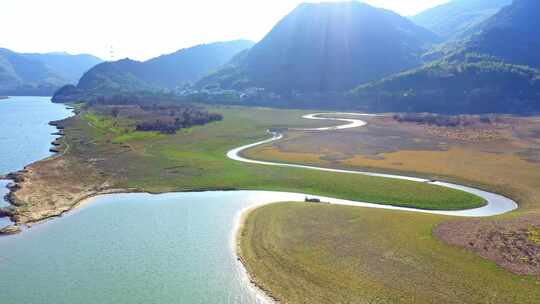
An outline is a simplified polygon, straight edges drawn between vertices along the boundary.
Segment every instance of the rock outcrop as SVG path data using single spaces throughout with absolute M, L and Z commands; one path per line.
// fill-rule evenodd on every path
M 11 225 L 1 229 L 0 230 L 0 235 L 11 235 L 20 233 L 22 231 L 20 227 L 16 225 Z

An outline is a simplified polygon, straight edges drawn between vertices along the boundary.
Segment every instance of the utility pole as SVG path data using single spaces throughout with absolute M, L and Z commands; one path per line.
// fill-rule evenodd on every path
M 112 45 L 110 47 L 110 60 L 113 61 L 115 60 L 114 51 L 114 49 Z

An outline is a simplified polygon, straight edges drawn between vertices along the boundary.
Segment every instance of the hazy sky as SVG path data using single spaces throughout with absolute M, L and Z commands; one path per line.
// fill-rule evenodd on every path
M 258 41 L 270 30 L 272 26 L 301 2 L 321 2 L 317 1 L 273 0 L 134 0 L 0 0 L 0 46 L 21 52 L 37 52 L 66 51 L 70 53 L 89 53 L 111 60 L 110 50 L 112 45 L 115 59 L 127 57 L 141 60 L 171 52 L 200 43 L 229 40 L 243 38 Z M 403 15 L 412 15 L 422 10 L 449 1 L 447 0 L 365 0 L 364 2 L 380 7 L 391 9 Z

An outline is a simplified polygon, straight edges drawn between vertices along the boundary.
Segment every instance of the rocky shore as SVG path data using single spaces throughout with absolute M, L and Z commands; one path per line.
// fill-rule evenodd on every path
M 22 231 L 20 227 L 16 225 L 12 225 L 5 227 L 1 229 L 0 230 L 0 235 L 11 235 L 20 233 Z
M 13 181 L 8 185 L 9 191 L 5 198 L 12 206 L 0 208 L 0 217 L 9 217 L 14 224 L 0 230 L 0 235 L 20 233 L 23 225 L 28 227 L 47 219 L 60 216 L 76 207 L 84 200 L 90 197 L 110 191 L 110 185 L 94 171 L 92 167 L 87 164 L 81 164 L 76 160 L 71 160 L 62 153 L 65 149 L 62 138 L 57 138 L 51 143 L 53 147 L 49 150 L 57 154 L 27 166 L 22 170 L 8 174 L 0 178 Z M 62 121 L 49 123 L 58 129 L 55 135 L 64 136 Z
M 23 170 L 5 176 L 13 181 L 9 186 L 10 192 L 6 195 L 6 199 L 13 206 L 0 208 L 0 217 L 9 217 L 14 224 L 1 230 L 0 234 L 13 234 L 21 232 L 20 225 L 30 227 L 35 224 L 48 219 L 61 216 L 65 213 L 79 206 L 83 201 L 96 195 L 128 191 L 121 189 L 110 189 L 109 184 L 105 182 L 101 183 L 95 182 L 92 178 L 84 179 L 63 175 L 70 170 L 65 168 L 70 166 L 67 161 L 60 156 L 50 158 L 40 161 L 28 166 Z

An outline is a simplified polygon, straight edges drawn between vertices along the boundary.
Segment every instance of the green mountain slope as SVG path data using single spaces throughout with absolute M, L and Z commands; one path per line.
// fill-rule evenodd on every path
M 540 3 L 536 0 L 515 0 L 512 5 L 504 8 L 482 25 L 483 30 L 479 35 L 475 35 L 441 59 L 414 70 L 399 74 L 359 87 L 350 94 L 352 99 L 367 106 L 381 110 L 404 111 L 469 112 L 499 112 L 528 114 L 540 112 L 540 33 L 539 20 L 534 15 L 540 11 Z
M 512 3 L 512 0 L 454 0 L 445 4 L 429 9 L 411 17 L 411 20 L 417 24 L 426 28 L 446 39 L 451 38 L 456 38 L 464 35 L 473 33 L 481 23 L 493 16 L 503 7 Z
M 262 41 L 257 44 L 248 52 L 221 70 L 198 83 L 198 87 L 216 86 L 225 89 L 244 89 L 252 87 L 260 87 L 282 94 L 298 92 L 319 92 L 340 91 L 352 88 L 357 84 L 377 79 L 383 76 L 421 65 L 420 55 L 428 44 L 438 41 L 438 36 L 414 24 L 410 21 L 390 11 L 376 8 L 357 2 L 336 3 L 302 4 L 280 21 Z
M 481 26 L 482 33 L 472 37 L 465 47 L 464 52 L 470 52 L 486 54 L 514 64 L 526 65 L 540 68 L 540 19 L 538 15 L 540 12 L 540 1 L 534 0 L 515 0 L 511 6 L 506 7 L 493 17 L 485 21 Z

